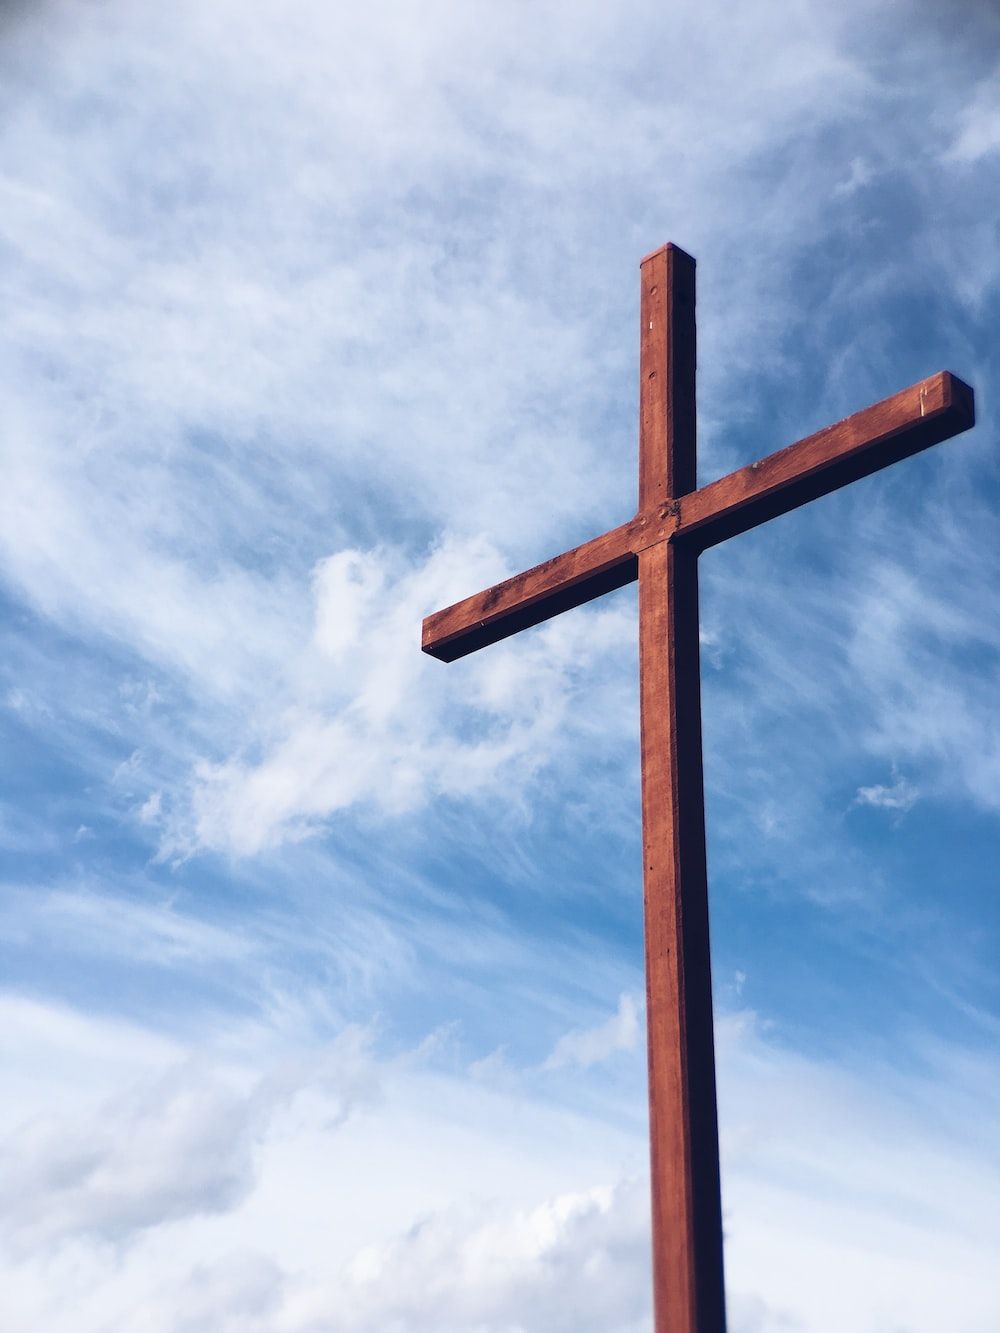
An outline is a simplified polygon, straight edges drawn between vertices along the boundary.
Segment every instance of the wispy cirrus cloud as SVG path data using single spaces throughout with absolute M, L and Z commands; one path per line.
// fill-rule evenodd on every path
M 913 808 L 919 798 L 919 791 L 903 777 L 896 777 L 892 784 L 877 784 L 859 787 L 854 800 L 854 804 L 893 811 L 904 814 Z
M 618 1051 L 635 1051 L 640 1039 L 639 1011 L 633 997 L 623 993 L 619 999 L 617 1012 L 602 1023 L 590 1028 L 567 1033 L 560 1037 L 545 1063 L 545 1069 L 555 1069 L 576 1065 L 586 1069 L 606 1059 Z

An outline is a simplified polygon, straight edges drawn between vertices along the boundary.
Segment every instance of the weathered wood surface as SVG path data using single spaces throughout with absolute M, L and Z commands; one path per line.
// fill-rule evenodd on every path
M 700 714 L 697 559 L 702 550 L 973 426 L 973 390 L 946 371 L 696 491 L 695 406 L 695 267 L 693 259 L 672 245 L 649 254 L 641 263 L 639 510 L 634 519 L 588 542 L 424 619 L 422 649 L 448 662 L 639 578 L 639 609 L 644 891 L 655 1333 L 725 1333 L 725 1318 Z
M 638 514 L 651 514 L 663 504 L 696 488 L 696 365 L 695 260 L 671 243 L 645 257 L 640 264 L 639 498 Z
M 634 524 L 626 524 L 424 619 L 422 650 L 444 661 L 453 660 L 635 580 L 636 566 L 631 530 Z
M 701 744 L 697 567 L 697 554 L 667 541 L 646 549 L 639 558 L 640 660 L 644 902 L 653 1256 L 654 1326 L 658 1333 L 723 1333 L 725 1322 L 721 1212 Z
M 872 406 L 710 484 L 681 500 L 677 538 L 691 538 L 702 550 L 962 432 L 974 424 L 974 397 L 970 386 L 944 370 Z
M 638 553 L 643 864 L 654 1313 L 655 1328 L 673 1333 L 724 1333 L 725 1313 L 701 741 L 697 554 L 664 538 Z M 641 263 L 640 414 L 640 493 L 650 503 L 669 507 L 696 483 L 695 386 L 695 263 L 683 252 L 669 246 Z

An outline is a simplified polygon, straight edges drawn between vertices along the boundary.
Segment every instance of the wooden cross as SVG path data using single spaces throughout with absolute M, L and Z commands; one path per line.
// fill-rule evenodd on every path
M 695 326 L 695 260 L 670 243 L 641 261 L 641 300 L 638 512 L 632 520 L 576 548 L 424 619 L 422 650 L 449 662 L 639 578 L 639 611 L 643 856 L 652 1211 L 654 1325 L 656 1333 L 724 1333 L 725 1315 L 701 740 L 697 560 L 699 552 L 973 426 L 974 400 L 971 387 L 944 371 L 700 489 L 696 489 Z

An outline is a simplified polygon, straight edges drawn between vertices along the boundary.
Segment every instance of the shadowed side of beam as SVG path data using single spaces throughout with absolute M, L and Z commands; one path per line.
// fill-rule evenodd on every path
M 794 444 L 680 499 L 680 518 L 675 539 L 702 550 L 962 432 L 975 424 L 973 389 L 949 372 L 941 372 Z
M 636 520 L 434 614 L 423 620 L 422 651 L 447 663 L 636 580 L 637 564 L 634 548 Z

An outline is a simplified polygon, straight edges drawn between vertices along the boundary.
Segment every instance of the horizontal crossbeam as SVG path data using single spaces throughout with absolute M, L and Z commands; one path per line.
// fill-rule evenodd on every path
M 633 581 L 638 573 L 632 533 L 638 522 L 635 520 L 426 618 L 423 623 L 422 650 L 437 658 L 449 662 Z M 676 523 L 672 515 L 662 535 L 669 535 Z
M 975 424 L 973 389 L 949 372 L 941 372 L 802 440 L 682 497 L 676 539 L 688 539 L 703 550 L 962 432 Z
M 422 650 L 441 660 L 452 661 L 633 581 L 637 576 L 639 552 L 670 538 L 702 550 L 968 429 L 974 424 L 974 400 L 971 388 L 949 372 L 940 372 L 815 434 L 634 519 L 582 545 L 432 615 L 423 620 Z

